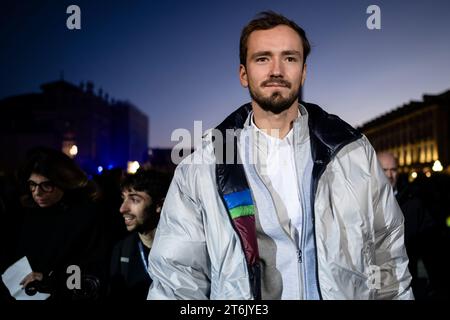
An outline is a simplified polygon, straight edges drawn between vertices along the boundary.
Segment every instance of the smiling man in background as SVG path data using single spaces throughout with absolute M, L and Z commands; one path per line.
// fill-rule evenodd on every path
M 162 203 L 168 188 L 169 182 L 167 175 L 156 171 L 140 169 L 136 174 L 126 176 L 121 185 L 123 202 L 120 208 L 120 212 L 123 216 L 126 227 L 130 234 L 116 245 L 112 254 L 110 277 L 110 284 L 109 297 L 113 299 L 138 300 L 145 300 L 152 280 L 149 275 L 147 269 L 148 261 L 148 255 L 152 246 L 156 228 L 159 220 Z

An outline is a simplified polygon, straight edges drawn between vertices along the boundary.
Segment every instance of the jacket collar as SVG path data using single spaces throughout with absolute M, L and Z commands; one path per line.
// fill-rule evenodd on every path
M 311 139 L 311 149 L 314 162 L 321 162 L 328 163 L 337 153 L 344 146 L 362 137 L 362 134 L 337 116 L 326 112 L 321 108 L 318 105 L 306 103 L 305 106 L 309 115 L 308 123 Z
M 326 112 L 322 108 L 317 105 L 303 102 L 299 104 L 304 107 L 307 113 L 309 133 L 311 141 L 311 149 L 314 162 L 320 164 L 327 164 L 337 153 L 340 149 L 349 143 L 361 138 L 362 134 L 337 116 Z M 224 137 L 227 129 L 231 129 L 238 130 L 250 125 L 250 115 L 252 111 L 251 102 L 243 105 L 225 119 L 216 129 L 222 132 Z M 301 116 L 294 121 L 294 127 L 301 126 Z M 301 139 L 295 139 L 298 141 Z

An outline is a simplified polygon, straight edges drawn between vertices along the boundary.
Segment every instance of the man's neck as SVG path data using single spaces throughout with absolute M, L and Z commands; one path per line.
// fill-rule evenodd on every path
M 252 104 L 253 109 L 254 121 L 255 125 L 260 129 L 265 131 L 269 135 L 277 138 L 282 139 L 288 134 L 291 129 L 293 125 L 294 120 L 298 117 L 298 101 L 294 102 L 289 109 L 284 111 L 279 114 L 275 114 L 271 112 L 263 110 L 262 108 L 253 101 Z
M 152 246 L 156 230 L 156 228 L 152 230 L 145 233 L 138 233 L 139 237 L 144 245 L 148 248 L 151 248 Z

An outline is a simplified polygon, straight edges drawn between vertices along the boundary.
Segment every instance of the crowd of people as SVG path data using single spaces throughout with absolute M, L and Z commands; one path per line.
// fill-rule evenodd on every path
M 146 298 L 151 280 L 147 272 L 147 258 L 158 221 L 163 199 L 170 182 L 170 174 L 153 170 L 139 170 L 135 175 L 124 175 L 120 169 L 89 179 L 71 158 L 59 151 L 47 148 L 40 147 L 30 151 L 22 167 L 17 171 L 15 180 L 3 181 L 1 197 L 2 235 L 2 249 L 1 272 L 23 257 L 27 257 L 32 270 L 20 283 L 27 292 L 35 293 L 36 291 L 50 294 L 50 300 L 75 300 L 122 299 Z M 69 266 L 77 266 L 81 271 L 80 288 L 69 288 L 67 282 L 70 275 Z M 2 296 L 6 299 L 13 299 L 2 282 Z

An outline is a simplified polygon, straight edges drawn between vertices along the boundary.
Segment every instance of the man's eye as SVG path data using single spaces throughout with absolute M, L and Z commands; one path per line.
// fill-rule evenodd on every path
M 267 57 L 258 57 L 257 59 L 256 57 L 256 62 L 266 62 L 268 60 Z
M 287 57 L 287 61 L 290 62 L 295 62 L 298 60 L 294 57 Z

